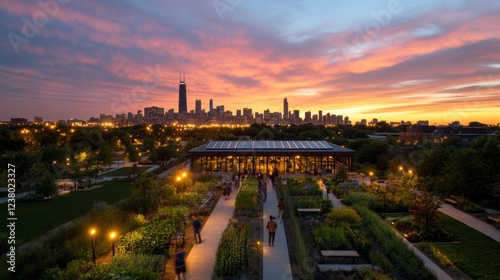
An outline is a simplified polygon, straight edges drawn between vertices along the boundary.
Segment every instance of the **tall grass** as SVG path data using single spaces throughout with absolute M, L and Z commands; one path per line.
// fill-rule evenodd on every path
M 302 237 L 302 227 L 301 222 L 299 218 L 295 216 L 294 209 L 296 208 L 295 205 L 291 205 L 290 195 L 286 190 L 282 190 L 283 197 L 291 207 L 287 207 L 286 209 L 289 219 L 288 219 L 290 227 L 293 240 L 292 240 L 295 251 L 295 256 L 300 267 L 301 273 L 302 273 L 301 278 L 304 279 L 316 279 L 315 274 L 315 264 L 314 259 L 310 257 L 311 255 Z
M 363 218 L 364 222 L 370 231 L 370 232 L 379 244 L 384 254 L 387 255 L 390 259 L 403 274 L 405 279 L 435 279 L 435 276 L 425 268 L 423 263 L 399 236 L 398 237 L 393 229 L 375 213 L 364 207 L 357 205 L 352 206 Z

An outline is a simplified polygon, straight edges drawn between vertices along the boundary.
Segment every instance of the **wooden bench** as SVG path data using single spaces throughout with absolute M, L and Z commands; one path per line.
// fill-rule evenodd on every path
M 450 198 L 446 198 L 445 201 L 445 203 L 453 205 L 455 207 L 456 207 L 460 204 L 459 202 L 455 200 Z
M 176 232 L 172 237 L 170 241 L 171 246 L 175 246 L 176 248 L 180 246 L 184 246 L 185 239 L 184 238 L 184 232 L 182 231 L 178 231 L 180 232 Z
M 297 214 L 300 216 L 301 213 L 321 213 L 321 209 L 319 208 L 297 208 Z
M 486 220 L 487 223 L 492 224 L 500 223 L 500 217 L 487 217 Z
M 451 199 L 456 201 L 460 204 L 464 204 L 465 200 L 459 197 L 454 195 L 450 195 L 450 197 Z
M 323 258 L 352 258 L 352 262 L 355 263 L 359 263 L 359 260 L 360 256 L 357 251 L 343 250 L 320 250 L 321 254 Z

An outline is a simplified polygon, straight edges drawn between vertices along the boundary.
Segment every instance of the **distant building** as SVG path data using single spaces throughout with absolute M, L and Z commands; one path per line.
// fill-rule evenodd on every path
M 18 125 L 23 125 L 28 124 L 28 120 L 25 118 L 11 118 L 10 121 L 11 124 Z
M 195 99 L 195 114 L 199 115 L 200 113 L 201 115 L 202 109 L 202 104 L 201 100 L 197 99 L 196 101 Z
M 305 112 L 304 122 L 306 123 L 310 123 L 312 122 L 311 113 L 312 112 L 309 111 Z
M 180 76 L 179 89 L 179 110 L 178 112 L 182 114 L 182 113 L 186 113 L 188 112 L 187 105 L 187 92 L 185 79 L 185 75 L 184 73 L 184 77 Z
M 34 119 L 34 123 L 37 124 L 42 124 L 43 122 L 43 117 L 41 117 L 35 116 Z
M 144 108 L 144 123 L 149 124 L 163 124 L 164 118 L 164 108 L 157 107 L 155 106 L 151 106 L 153 107 L 148 107 Z
M 148 107 L 144 108 L 144 117 L 147 118 L 163 118 L 164 114 L 164 108 L 157 107 L 155 106 L 151 106 L 153 107 Z
M 286 120 L 288 120 L 289 116 L 288 103 L 287 98 L 284 98 L 283 103 L 283 118 Z
M 478 137 L 483 136 L 497 136 L 493 133 L 490 133 L 483 127 L 448 126 L 439 126 L 417 125 L 407 127 L 405 132 L 399 132 L 399 140 L 404 143 L 411 144 L 440 143 L 452 137 L 458 137 L 461 139 L 463 144 L 467 144 Z

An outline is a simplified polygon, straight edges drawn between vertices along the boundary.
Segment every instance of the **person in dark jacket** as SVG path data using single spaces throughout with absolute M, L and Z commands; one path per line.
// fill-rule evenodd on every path
M 201 235 L 200 236 L 201 228 L 201 223 L 198 219 L 196 215 L 195 214 L 191 217 L 193 218 L 192 227 L 194 232 L 195 238 L 195 244 L 198 243 L 198 244 L 202 242 Z

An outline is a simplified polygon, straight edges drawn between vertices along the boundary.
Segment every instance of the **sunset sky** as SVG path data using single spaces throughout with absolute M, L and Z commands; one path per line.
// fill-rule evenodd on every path
M 436 1 L 386 0 L 380 1 L 206 0 L 152 0 L 148 1 L 126 0 L 87 1 L 63 0 L 18 1 L 0 1 L 0 121 L 20 116 L 32 121 L 34 116 L 42 116 L 46 120 L 78 118 L 84 119 L 104 113 L 111 114 L 134 112 L 150 106 L 178 109 L 178 93 L 179 71 L 185 71 L 187 87 L 188 110 L 194 110 L 195 99 L 201 99 L 203 109 L 208 110 L 209 99 L 233 112 L 248 106 L 259 113 L 266 109 L 283 112 L 283 98 L 288 98 L 290 110 L 299 109 L 302 117 L 305 111 L 348 115 L 352 121 L 376 118 L 389 121 L 410 121 L 427 120 L 431 123 L 444 124 L 456 121 L 466 124 L 472 120 L 495 125 L 500 121 L 500 1 Z

